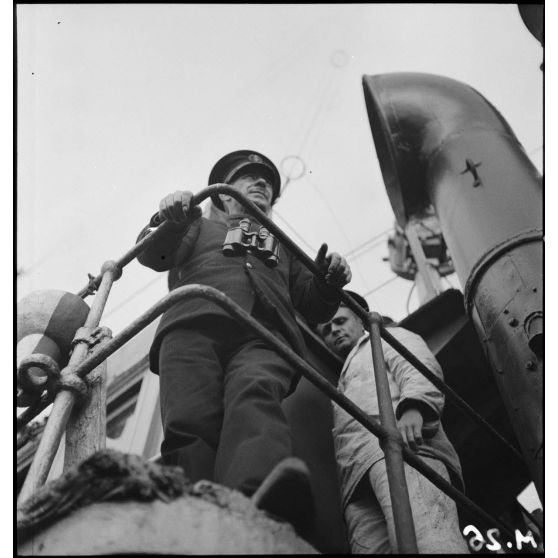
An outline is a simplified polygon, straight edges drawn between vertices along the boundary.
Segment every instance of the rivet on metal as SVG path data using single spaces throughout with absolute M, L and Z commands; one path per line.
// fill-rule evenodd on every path
M 515 318 L 511 318 L 508 322 L 509 325 L 513 327 L 517 326 L 518 324 L 518 320 Z

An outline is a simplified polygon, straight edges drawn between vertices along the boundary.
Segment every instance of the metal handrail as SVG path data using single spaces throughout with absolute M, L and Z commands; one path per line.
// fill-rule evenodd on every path
M 370 417 L 289 347 L 283 343 L 233 301 L 217 289 L 203 285 L 187 285 L 172 291 L 80 363 L 73 368 L 73 373 L 82 379 L 107 358 L 148 325 L 166 310 L 181 300 L 198 296 L 208 299 L 225 309 L 237 320 L 242 322 L 256 334 L 270 344 L 276 352 L 294 367 L 321 391 L 342 408 L 370 432 L 380 439 L 389 437 L 390 433 L 380 422 Z M 488 514 L 429 466 L 404 445 L 399 440 L 404 461 L 420 472 L 441 490 L 479 520 L 498 528 L 502 532 L 514 537 L 514 530 L 504 523 Z M 49 419 L 34 460 L 43 456 L 41 445 L 49 444 L 58 447 L 64 429 L 58 427 L 53 434 L 47 433 Z M 20 497 L 20 503 L 25 499 Z
M 523 463 L 524 459 L 518 450 L 463 399 L 421 361 L 387 330 L 384 326 L 380 324 L 380 336 L 445 395 L 449 401 L 480 426 L 491 433 L 498 440 L 519 460 Z M 262 211 L 235 188 L 225 184 L 214 184 L 202 190 L 192 197 L 192 206 L 197 205 L 212 195 L 221 193 L 229 195 L 238 201 L 263 224 L 317 277 L 324 280 L 324 274 L 317 264 Z M 171 230 L 172 226 L 169 222 L 162 222 L 158 227 L 139 241 L 119 259 L 114 262 L 115 266 L 121 270 L 157 239 L 162 237 Z M 45 393 L 39 401 L 21 413 L 17 420 L 18 429 L 23 426 L 48 406 L 52 401 L 52 397 Z M 339 289 L 341 299 L 364 323 L 368 323 L 367 311 L 358 304 L 350 295 Z M 103 276 L 102 272 L 94 278 L 91 278 L 87 286 L 78 292 L 78 296 L 84 298 L 93 293 L 100 283 Z
M 380 336 L 399 353 L 448 398 L 448 400 L 480 426 L 491 433 L 497 439 L 518 459 L 523 463 L 524 459 L 519 451 L 462 398 L 424 364 L 387 330 L 384 326 L 380 324 Z M 273 234 L 317 277 L 324 281 L 325 275 L 317 264 L 285 233 L 261 210 L 235 188 L 225 184 L 214 184 L 202 190 L 193 196 L 191 205 L 197 205 L 210 196 L 217 194 L 227 194 L 237 200 Z M 154 240 L 167 232 L 170 225 L 162 222 L 157 229 L 145 237 L 131 250 L 121 258 L 121 262 L 129 262 L 142 251 Z M 341 299 L 364 323 L 368 323 L 368 313 L 352 297 L 339 288 Z
M 516 449 L 452 390 L 388 332 L 381 325 L 381 317 L 375 313 L 369 313 L 340 288 L 340 299 L 368 325 L 371 333 L 370 337 L 382 424 L 372 420 L 358 407 L 307 364 L 291 349 L 281 343 L 248 314 L 222 293 L 210 287 L 199 285 L 191 285 L 176 289 L 94 353 L 87 357 L 87 348 L 78 345 L 71 357 L 68 365 L 62 372 L 62 378 L 82 379 L 91 371 L 145 326 L 180 299 L 195 296 L 202 296 L 214 301 L 268 342 L 292 365 L 368 430 L 380 439 L 385 453 L 395 518 L 398 543 L 402 552 L 416 552 L 416 541 L 403 467 L 403 460 L 420 472 L 441 490 L 474 515 L 513 536 L 513 530 L 502 522 L 490 516 L 405 447 L 396 428 L 380 341 L 381 336 L 440 390 L 447 395 L 452 402 L 484 428 L 489 430 L 521 459 Z M 38 486 L 44 484 L 77 396 L 71 389 L 64 389 L 55 396 L 53 408 L 20 495 L 19 502 L 26 500 Z M 84 298 L 99 289 L 84 327 L 91 329 L 98 324 L 113 282 L 121 276 L 122 269 L 158 238 L 162 237 L 173 227 L 164 221 L 153 231 L 149 233 L 116 262 L 106 262 L 98 276 L 90 279 L 89 284 L 77 294 Z M 218 184 L 210 186 L 192 197 L 192 207 L 213 194 L 225 193 L 236 199 L 263 224 L 319 279 L 324 280 L 324 272 L 272 221 L 254 204 L 231 186 Z M 18 426 L 23 425 L 50 403 L 52 395 L 46 394 L 18 418 Z
M 381 337 L 445 395 L 449 401 L 480 426 L 488 431 L 506 447 L 519 460 L 523 463 L 524 459 L 518 450 L 463 399 L 391 334 L 381 323 L 380 330 Z M 232 186 L 225 184 L 214 184 L 193 195 L 191 203 L 192 207 L 199 204 L 210 196 L 217 194 L 228 194 L 243 205 L 249 213 L 255 217 L 264 225 L 318 278 L 324 280 L 324 274 L 315 262 L 262 211 L 252 202 Z M 162 237 L 170 231 L 173 226 L 168 222 L 161 222 L 158 227 L 139 241 L 119 259 L 114 264 L 121 270 L 157 239 Z M 26 413 L 22 413 L 18 419 L 18 426 L 22 426 L 49 405 L 51 401 L 46 395 Z M 367 311 L 358 304 L 350 295 L 339 289 L 341 299 L 364 323 L 368 323 Z M 79 291 L 78 296 L 84 298 L 93 293 L 100 283 L 103 275 L 102 271 L 96 278 L 91 277 L 88 284 L 83 289 Z

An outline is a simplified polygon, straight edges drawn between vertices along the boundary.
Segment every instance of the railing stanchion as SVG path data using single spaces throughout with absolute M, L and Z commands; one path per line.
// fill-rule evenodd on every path
M 383 339 L 405 358 L 443 393 L 449 401 L 483 428 L 487 430 L 505 446 L 519 461 L 524 462 L 522 454 L 464 400 L 440 379 L 412 354 L 382 326 L 379 331 Z M 192 204 L 197 205 L 207 198 L 216 193 L 224 193 L 231 196 L 242 204 L 250 214 L 257 218 L 267 229 L 279 239 L 281 243 L 297 257 L 306 268 L 322 280 L 324 275 L 313 260 L 261 210 L 236 189 L 228 184 L 214 184 L 196 193 L 192 199 Z M 161 222 L 158 227 L 143 238 L 115 263 L 122 268 L 150 245 L 154 240 L 163 236 L 169 228 L 169 223 Z M 366 311 L 346 293 L 340 289 L 341 300 L 365 322 L 367 318 Z M 78 295 L 84 298 L 91 293 L 90 287 L 99 283 L 101 274 L 90 281 L 89 285 L 80 291 Z
M 416 538 L 404 472 L 403 460 L 411 465 L 448 495 L 475 515 L 509 534 L 514 532 L 506 525 L 490 516 L 403 446 L 395 421 L 380 339 L 384 339 L 447 396 L 459 408 L 494 435 L 522 460 L 521 454 L 473 409 L 380 325 L 381 317 L 375 313 L 368 313 L 340 288 L 340 295 L 343 302 L 370 326 L 370 337 L 382 424 L 372 419 L 290 349 L 284 345 L 221 292 L 203 285 L 191 285 L 177 288 L 127 327 L 118 335 L 88 357 L 88 344 L 79 340 L 67 366 L 62 372 L 61 382 L 67 385 L 55 396 L 52 410 L 19 497 L 18 504 L 26 499 L 45 482 L 76 399 L 75 391 L 68 388 L 69 384 L 77 382 L 164 311 L 182 298 L 202 296 L 218 304 L 268 342 L 312 383 L 339 405 L 369 431 L 380 439 L 386 456 L 386 463 L 399 549 L 400 553 L 416 553 Z M 77 294 L 83 298 L 98 290 L 84 327 L 90 331 L 98 326 L 112 283 L 120 277 L 123 268 L 156 239 L 164 235 L 169 225 L 163 222 L 158 228 L 148 234 L 116 262 L 105 262 L 101 273 Z M 211 185 L 194 196 L 192 203 L 198 204 L 213 193 L 227 193 L 245 206 L 249 212 L 257 218 L 318 278 L 323 279 L 323 274 L 314 262 L 272 221 L 260 209 L 229 185 Z M 47 392 L 18 418 L 18 429 L 47 407 L 52 398 Z
M 397 552 L 403 554 L 414 554 L 418 553 L 414 524 L 405 474 L 402 452 L 402 440 L 396 422 L 381 342 L 380 330 L 381 316 L 375 312 L 368 312 L 368 323 L 379 412 L 381 424 L 387 432 L 387 437 L 380 437 L 380 446 L 384 452 L 397 544 Z
M 386 438 L 388 434 L 384 427 L 375 419 L 367 415 L 357 406 L 289 347 L 283 343 L 223 293 L 208 286 L 194 284 L 180 287 L 172 291 L 84 360 L 75 366 L 74 371 L 75 375 L 82 378 L 90 371 L 96 367 L 170 307 L 179 301 L 190 297 L 201 296 L 217 304 L 227 311 L 234 319 L 244 324 L 258 336 L 266 341 L 288 362 L 315 386 L 356 420 L 377 438 Z M 459 504 L 469 510 L 471 514 L 487 524 L 498 528 L 512 538 L 515 532 L 502 522 L 488 514 L 454 487 L 407 448 L 402 448 L 404 460 L 416 469 Z
M 18 498 L 18 503 L 23 502 L 45 483 L 73 408 L 78 396 L 75 390 L 79 389 L 74 369 L 87 357 L 89 346 L 84 342 L 77 342 L 68 364 L 61 373 L 60 383 L 71 383 L 74 389 L 61 389 L 54 398 L 53 406 L 29 470 Z M 96 295 L 83 328 L 92 330 L 98 326 L 113 282 L 119 278 L 121 271 L 113 262 L 106 262 L 103 267 L 102 279 Z

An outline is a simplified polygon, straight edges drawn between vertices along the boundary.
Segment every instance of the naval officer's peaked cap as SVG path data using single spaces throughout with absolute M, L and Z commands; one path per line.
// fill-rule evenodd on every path
M 246 173 L 252 171 L 256 171 L 263 176 L 270 180 L 273 190 L 273 203 L 279 197 L 281 182 L 280 175 L 276 167 L 270 159 L 260 153 L 250 150 L 240 150 L 228 154 L 221 158 L 214 166 L 209 176 L 208 184 L 224 183 L 228 184 L 242 173 Z M 224 210 L 222 202 L 217 193 L 211 196 L 213 202 L 219 209 Z

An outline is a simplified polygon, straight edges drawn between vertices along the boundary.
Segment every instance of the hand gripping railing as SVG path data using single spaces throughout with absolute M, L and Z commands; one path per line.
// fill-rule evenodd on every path
M 399 553 L 416 553 L 417 549 L 408 493 L 403 468 L 403 460 L 420 472 L 441 490 L 478 518 L 513 537 L 513 530 L 485 512 L 404 446 L 396 427 L 380 340 L 380 335 L 406 358 L 444 393 L 449 394 L 453 401 L 469 414 L 473 413 L 486 428 L 486 422 L 479 416 L 381 326 L 381 317 L 376 313 L 368 313 L 345 293 L 341 292 L 342 301 L 369 325 L 380 413 L 381 424 L 371 418 L 313 369 L 291 349 L 280 342 L 248 314 L 222 293 L 210 287 L 199 285 L 191 285 L 176 289 L 87 358 L 87 349 L 79 345 L 72 354 L 69 364 L 62 372 L 62 378 L 80 380 L 132 337 L 172 305 L 183 298 L 201 296 L 212 300 L 271 344 L 280 355 L 368 430 L 380 439 L 385 454 Z M 26 500 L 46 479 L 76 398 L 73 390 L 63 389 L 56 394 L 53 407 L 19 498 L 18 503 Z M 156 230 L 148 234 L 118 261 L 105 263 L 99 276 L 90 280 L 89 285 L 78 294 L 84 297 L 99 289 L 84 327 L 97 327 L 113 282 L 119 278 L 125 265 L 130 262 L 153 241 L 167 232 L 169 225 L 162 223 Z M 212 193 L 227 193 L 239 201 L 315 274 L 322 279 L 324 274 L 313 261 L 262 212 L 234 188 L 226 185 L 213 185 L 195 195 L 191 203 L 198 204 Z M 18 417 L 18 425 L 24 425 L 50 403 L 52 397 L 46 393 L 40 401 Z

